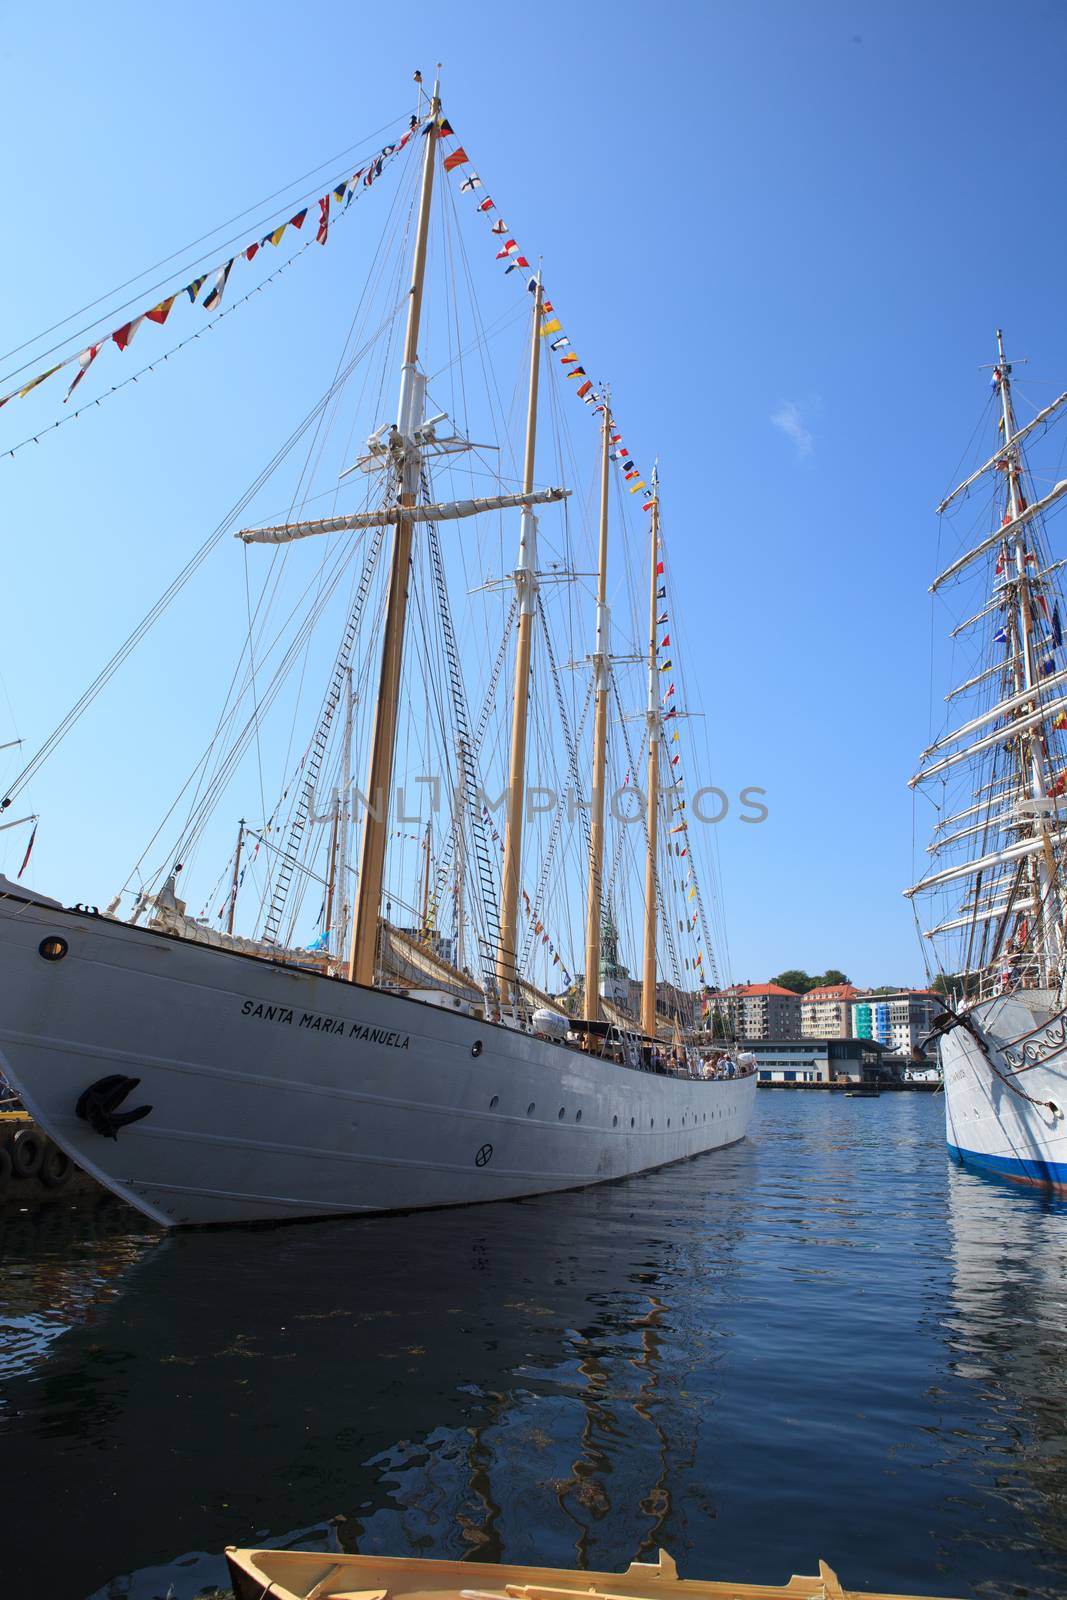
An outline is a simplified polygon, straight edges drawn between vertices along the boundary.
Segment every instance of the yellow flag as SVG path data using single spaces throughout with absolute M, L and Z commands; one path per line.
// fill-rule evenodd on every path
M 32 380 L 26 385 L 18 391 L 19 397 L 23 397 L 57 371 L 65 363 L 60 363 L 49 369 Z
M 540 333 L 542 337 L 560 330 L 561 324 L 557 318 L 553 318 L 542 326 Z
M 644 480 L 639 480 L 630 486 L 630 493 L 632 494 L 645 487 L 646 486 Z
M 692 900 L 696 894 L 696 888 L 695 883 L 690 889 L 687 896 L 687 900 Z
M 280 243 L 286 229 L 287 224 L 283 223 L 269 235 L 271 243 L 276 246 Z

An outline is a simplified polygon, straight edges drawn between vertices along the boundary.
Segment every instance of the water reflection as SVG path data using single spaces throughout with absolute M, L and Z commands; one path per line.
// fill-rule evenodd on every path
M 850 1585 L 959 1595 L 1064 1592 L 1063 1231 L 1067 1214 L 946 1167 L 940 1106 L 911 1095 L 871 1103 L 764 1094 L 754 1139 L 732 1151 L 599 1191 L 458 1212 L 162 1238 L 121 1210 L 94 1228 L 73 1211 L 47 1227 L 3 1228 L 0 1355 L 8 1373 L 0 1449 L 20 1466 L 5 1486 L 5 1573 L 16 1594 L 26 1591 L 44 1543 L 56 1594 L 188 1598 L 226 1577 L 218 1555 L 225 1543 L 275 1543 L 616 1569 L 663 1544 L 689 1574 L 781 1583 L 826 1556 Z
M 984 1397 L 989 1419 L 968 1437 L 967 1444 L 984 1450 L 995 1474 L 996 1493 L 1026 1520 L 1047 1557 L 1041 1564 L 1050 1592 L 1062 1593 L 1067 1560 L 1067 1343 L 1064 1332 L 1067 1309 L 1067 1207 L 1064 1203 L 954 1169 L 949 1180 L 949 1230 L 952 1270 L 952 1312 L 946 1320 L 952 1371 Z M 989 1541 L 988 1527 L 975 1527 L 975 1544 L 982 1549 Z

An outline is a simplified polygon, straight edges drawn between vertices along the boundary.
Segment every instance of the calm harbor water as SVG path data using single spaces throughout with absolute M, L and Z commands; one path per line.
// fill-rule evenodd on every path
M 758 1097 L 751 1138 L 735 1149 L 621 1184 L 556 1198 L 417 1216 L 163 1237 L 116 1204 L 6 1214 L 0 1222 L 0 1441 L 4 1595 L 48 1594 L 62 1600 L 193 1596 L 226 1585 L 223 1545 L 273 1543 L 617 1569 L 663 1545 L 686 1575 L 779 1583 L 827 1558 L 847 1586 L 964 1596 L 1063 1596 L 1067 1583 L 1067 1206 L 975 1178 L 945 1163 L 941 1098 L 902 1094 L 869 1101 L 764 1091 Z

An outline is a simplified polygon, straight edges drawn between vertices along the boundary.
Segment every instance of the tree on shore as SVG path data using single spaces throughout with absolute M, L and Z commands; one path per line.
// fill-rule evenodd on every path
M 773 984 L 799 994 L 803 994 L 815 988 L 848 984 L 850 981 L 846 974 L 838 969 L 828 969 L 823 975 L 811 975 L 802 969 L 788 969 L 768 980 Z

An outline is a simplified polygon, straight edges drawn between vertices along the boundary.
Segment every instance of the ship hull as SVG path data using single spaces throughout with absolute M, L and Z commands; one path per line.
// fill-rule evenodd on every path
M 950 1154 L 964 1165 L 1000 1179 L 1067 1194 L 1067 1020 L 1056 1010 L 1051 996 L 1025 993 L 976 1005 L 968 1014 L 984 1037 L 996 1071 L 974 1037 L 962 1027 L 952 1028 L 938 1043 L 944 1081 L 947 1144 Z
M 173 1226 L 262 1221 L 447 1206 L 522 1197 L 617 1179 L 730 1145 L 746 1136 L 756 1078 L 705 1081 L 640 1071 L 434 1006 L 94 916 L 0 898 L 0 1067 L 44 1130 L 83 1168 L 159 1224 Z M 76 1113 L 86 1089 L 114 1074 L 138 1080 L 116 1111 L 152 1107 L 148 1115 L 107 1137 Z M 62 960 L 45 960 L 39 946 L 52 936 L 67 942 Z

